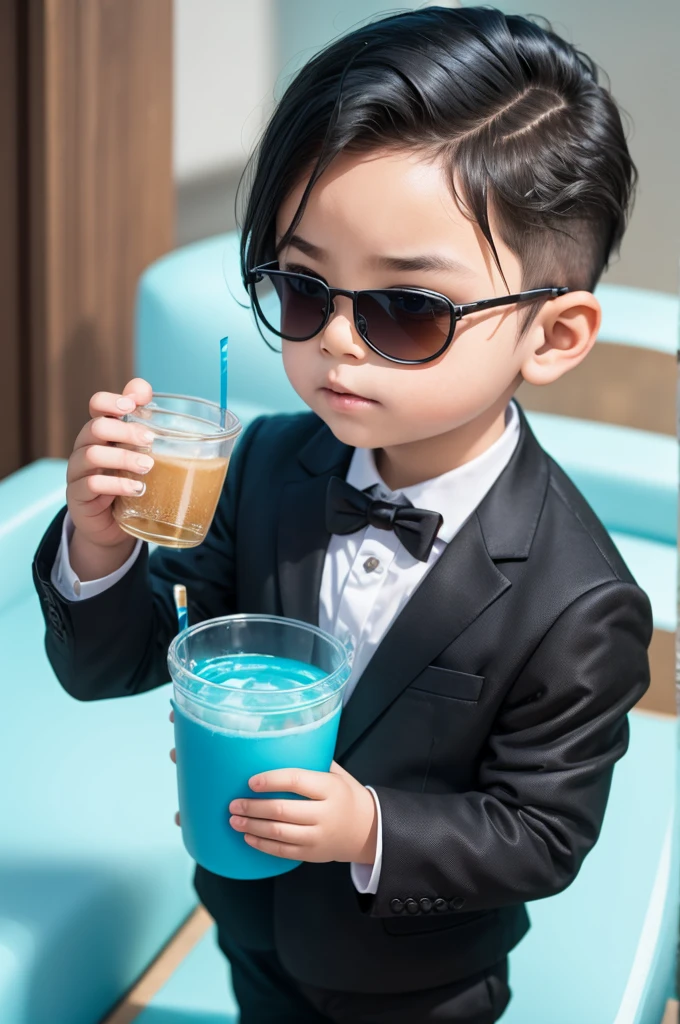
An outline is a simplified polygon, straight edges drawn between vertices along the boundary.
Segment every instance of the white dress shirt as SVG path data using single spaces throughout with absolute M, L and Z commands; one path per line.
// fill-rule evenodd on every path
M 392 492 L 378 475 L 372 449 L 355 448 L 346 477 L 348 483 L 361 491 L 378 483 L 389 501 L 402 493 L 417 507 L 439 512 L 444 518 L 427 563 L 413 558 L 401 544 L 394 533 L 369 526 L 352 534 L 331 536 L 325 557 L 319 599 L 319 627 L 351 645 L 353 649 L 352 670 L 343 695 L 343 705 L 347 703 L 364 670 L 384 635 L 415 589 L 494 483 L 511 458 L 519 437 L 519 414 L 513 401 L 507 406 L 505 431 L 488 449 L 470 461 L 433 479 Z M 74 528 L 68 511 L 63 522 L 61 543 L 51 574 L 51 581 L 61 595 L 69 601 L 85 600 L 113 586 L 129 569 L 138 557 L 143 542 L 139 539 L 126 563 L 113 573 L 100 579 L 81 582 L 73 571 L 69 561 L 68 548 Z M 374 790 L 368 785 L 376 804 L 378 824 L 376 858 L 373 865 L 351 864 L 351 876 L 355 887 L 362 893 L 376 893 L 382 861 L 382 826 L 379 800 Z

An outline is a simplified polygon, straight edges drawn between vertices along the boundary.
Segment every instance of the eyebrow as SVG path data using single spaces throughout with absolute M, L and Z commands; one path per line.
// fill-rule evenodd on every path
M 396 257 L 384 255 L 371 257 L 370 263 L 377 268 L 388 269 L 405 272 L 414 271 L 443 271 L 452 272 L 467 276 L 475 276 L 474 271 L 470 268 L 456 259 L 438 254 L 420 254 L 412 257 Z M 292 235 L 289 244 L 312 258 L 322 262 L 327 258 L 327 252 L 298 235 Z

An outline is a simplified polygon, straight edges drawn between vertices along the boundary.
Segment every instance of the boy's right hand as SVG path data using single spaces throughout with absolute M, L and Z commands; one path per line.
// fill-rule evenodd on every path
M 136 495 L 137 481 L 113 474 L 118 470 L 140 474 L 148 471 L 154 463 L 152 457 L 123 447 L 116 447 L 116 443 L 136 448 L 150 448 L 153 436 L 140 425 L 121 421 L 120 416 L 152 400 L 152 386 L 142 378 L 134 378 L 125 387 L 122 394 L 98 392 L 92 396 L 89 406 L 90 418 L 77 436 L 72 453 L 68 462 L 66 500 L 81 545 L 94 545 L 101 549 L 112 549 L 125 544 L 134 544 L 133 538 L 119 527 L 112 514 L 112 504 L 116 495 Z M 121 408 L 117 403 L 127 398 L 129 407 Z

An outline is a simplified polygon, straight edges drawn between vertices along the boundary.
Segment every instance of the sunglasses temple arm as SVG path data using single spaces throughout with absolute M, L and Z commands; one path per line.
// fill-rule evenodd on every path
M 469 312 L 495 307 L 516 302 L 533 300 L 541 296 L 555 297 L 567 293 L 570 289 L 567 287 L 552 287 L 550 288 L 541 288 L 515 294 L 456 306 L 457 315 L 460 316 Z

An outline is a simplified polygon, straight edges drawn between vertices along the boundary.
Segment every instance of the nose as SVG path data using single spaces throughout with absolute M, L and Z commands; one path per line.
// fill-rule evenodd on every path
M 321 335 L 321 350 L 336 358 L 349 357 L 360 360 L 366 356 L 366 348 L 354 324 L 351 298 L 344 296 L 336 296 L 332 312 L 329 320 Z M 342 312 L 338 309 L 342 302 Z

